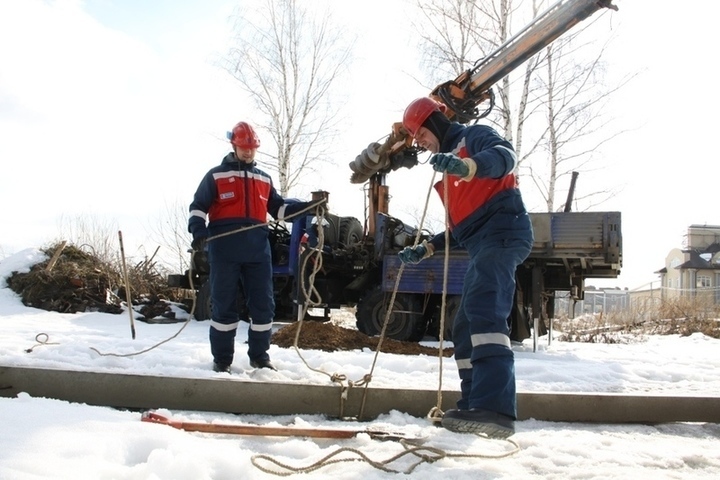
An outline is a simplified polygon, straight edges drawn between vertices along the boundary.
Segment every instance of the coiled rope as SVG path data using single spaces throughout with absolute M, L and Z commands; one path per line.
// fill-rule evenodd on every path
M 339 447 L 320 459 L 306 466 L 296 467 L 279 461 L 269 455 L 259 454 L 251 457 L 252 464 L 261 471 L 278 476 L 288 476 L 299 473 L 309 473 L 334 464 L 346 462 L 364 462 L 379 470 L 390 473 L 410 474 L 420 465 L 424 463 L 433 463 L 446 458 L 473 458 L 498 459 L 512 456 L 521 449 L 515 441 L 509 439 L 503 440 L 511 445 L 512 449 L 497 454 L 467 453 L 449 452 L 440 448 L 428 446 L 412 446 L 412 442 L 405 439 L 397 441 L 405 450 L 380 461 L 374 460 L 357 448 L 345 447 Z M 410 454 L 418 458 L 403 470 L 392 468 L 390 465 Z M 274 469 L 264 465 L 263 461 L 278 467 Z M 349 456 L 338 458 L 343 453 L 351 454 Z

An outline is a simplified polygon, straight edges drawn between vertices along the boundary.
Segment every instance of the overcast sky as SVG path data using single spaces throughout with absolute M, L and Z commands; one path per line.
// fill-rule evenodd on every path
M 188 204 L 202 175 L 229 151 L 223 134 L 239 120 L 253 121 L 253 111 L 227 73 L 215 67 L 215 60 L 226 51 L 234 0 L 153 1 L 101 0 L 78 1 L 0 0 L 0 202 L 4 207 L 0 253 L 7 254 L 58 238 L 61 223 L 79 216 L 99 216 L 115 223 L 129 243 L 155 249 L 147 231 L 172 207 Z M 719 169 L 712 147 L 720 101 L 715 93 L 711 50 L 719 7 L 699 0 L 646 2 L 614 0 L 621 10 L 612 13 L 611 32 L 618 37 L 608 53 L 612 76 L 634 71 L 641 73 L 613 99 L 615 124 L 630 131 L 603 147 L 603 169 L 578 179 L 578 190 L 596 191 L 606 185 L 620 192 L 595 210 L 618 210 L 623 213 L 624 266 L 619 280 L 601 285 L 635 288 L 655 280 L 669 250 L 681 246 L 689 224 L 720 224 L 714 190 Z M 338 148 L 337 163 L 306 190 L 330 190 L 332 212 L 362 218 L 363 193 L 360 186 L 349 184 L 348 164 L 369 143 L 386 135 L 409 101 L 428 92 L 410 77 L 417 66 L 417 47 L 409 44 L 402 0 L 376 0 L 357 5 L 338 2 L 335 16 L 360 35 L 354 66 L 356 74 L 348 84 L 352 117 L 346 121 L 347 132 Z M 422 209 L 432 173 L 422 167 L 389 176 L 392 214 Z M 542 211 L 542 205 L 535 199 L 525 197 L 531 211 Z

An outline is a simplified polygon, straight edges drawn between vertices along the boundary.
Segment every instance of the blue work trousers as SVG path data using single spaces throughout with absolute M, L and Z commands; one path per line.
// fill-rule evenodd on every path
M 238 299 L 238 289 L 242 287 L 250 318 L 250 324 L 248 332 L 248 357 L 252 360 L 267 360 L 275 308 L 272 278 L 272 267 L 269 249 L 253 258 L 231 255 L 213 255 L 213 248 L 221 245 L 211 245 L 209 249 L 212 315 L 209 336 L 214 362 L 228 365 L 232 364 L 234 356 L 234 345 L 237 328 L 239 324 Z M 218 244 L 224 240 L 219 238 Z
M 459 375 L 461 380 L 461 399 L 456 403 L 459 409 L 481 408 L 516 418 L 516 395 L 514 359 L 509 336 L 508 318 L 511 312 L 515 288 L 515 269 L 530 255 L 531 241 L 527 239 L 506 239 L 498 241 L 493 245 L 485 245 L 468 248 L 471 258 L 464 280 L 461 303 L 453 323 L 452 335 Z

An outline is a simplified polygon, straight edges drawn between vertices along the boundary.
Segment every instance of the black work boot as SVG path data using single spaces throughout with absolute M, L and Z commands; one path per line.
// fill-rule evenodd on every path
M 213 365 L 213 370 L 214 372 L 225 373 L 231 373 L 231 369 L 229 364 L 226 364 L 214 362 Z
M 277 371 L 277 369 L 272 363 L 269 359 L 259 359 L 257 360 L 250 360 L 250 366 L 254 368 L 266 368 Z
M 515 433 L 514 424 L 514 419 L 506 415 L 486 410 L 480 409 L 461 410 L 451 409 L 446 412 L 443 417 L 441 423 L 443 427 L 451 431 L 461 433 L 470 433 L 482 435 L 495 439 L 505 439 L 511 436 Z

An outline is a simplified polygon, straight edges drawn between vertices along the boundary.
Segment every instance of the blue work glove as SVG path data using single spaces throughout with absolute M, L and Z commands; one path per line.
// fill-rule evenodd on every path
M 433 254 L 433 250 L 425 240 L 422 243 L 415 246 L 408 246 L 398 253 L 398 255 L 402 263 L 407 264 L 417 264 L 422 260 L 429 257 Z
M 464 178 L 468 176 L 470 172 L 468 165 L 457 156 L 451 153 L 439 153 L 432 156 L 430 160 L 430 163 L 435 171 L 440 172 L 445 172 L 452 175 L 456 175 Z

